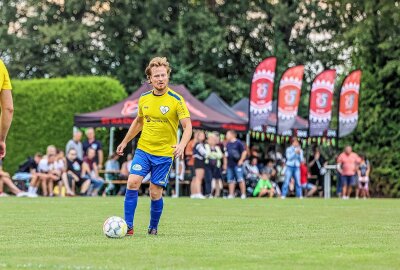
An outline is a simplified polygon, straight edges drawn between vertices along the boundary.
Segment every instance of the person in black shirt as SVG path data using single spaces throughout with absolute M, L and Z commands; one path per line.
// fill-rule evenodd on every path
M 317 180 L 316 183 L 320 197 L 322 197 L 323 193 L 324 181 L 324 176 L 326 172 L 325 166 L 327 165 L 327 161 L 326 160 L 322 155 L 318 147 L 315 147 L 313 152 L 313 156 L 311 156 L 308 165 L 310 169 L 311 175 L 313 175 L 317 176 Z
M 86 140 L 82 143 L 84 156 L 87 156 L 88 150 L 90 148 L 94 149 L 96 151 L 95 156 L 95 160 L 97 164 L 99 169 L 101 170 L 103 166 L 104 156 L 101 142 L 95 138 L 95 132 L 93 128 L 88 128 L 86 131 L 87 140 Z
M 77 158 L 77 153 L 75 149 L 70 149 L 67 155 L 67 175 L 70 185 L 71 183 L 72 190 L 75 190 L 75 186 L 79 187 L 80 189 L 80 195 L 85 195 L 89 188 L 90 184 L 90 179 L 84 177 L 82 173 L 82 162 L 81 160 Z

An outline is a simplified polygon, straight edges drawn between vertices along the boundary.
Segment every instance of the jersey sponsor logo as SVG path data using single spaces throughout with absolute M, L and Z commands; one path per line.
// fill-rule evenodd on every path
M 146 115 L 145 117 L 147 122 L 150 122 L 151 120 L 151 118 L 150 117 Z
M 160 110 L 164 116 L 169 110 L 169 107 L 167 106 L 160 106 Z
M 142 170 L 142 166 L 139 164 L 135 164 L 132 166 L 132 170 L 139 171 L 141 171 Z

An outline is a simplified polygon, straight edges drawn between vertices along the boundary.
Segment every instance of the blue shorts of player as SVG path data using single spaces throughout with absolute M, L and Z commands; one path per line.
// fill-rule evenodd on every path
M 160 186 L 164 187 L 168 184 L 169 174 L 171 168 L 173 163 L 173 157 L 157 156 L 153 155 L 143 151 L 139 149 L 137 149 L 131 164 L 130 173 L 131 174 L 139 175 L 145 177 L 150 171 L 151 175 L 151 183 Z
M 227 167 L 227 182 L 230 183 L 234 183 L 235 179 L 237 183 L 244 181 L 244 177 L 243 170 L 242 166 L 237 166 L 233 167 Z

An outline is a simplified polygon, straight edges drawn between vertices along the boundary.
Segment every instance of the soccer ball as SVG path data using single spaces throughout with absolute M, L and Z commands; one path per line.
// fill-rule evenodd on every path
M 103 232 L 107 237 L 112 238 L 121 238 L 125 236 L 127 232 L 127 225 L 125 221 L 121 218 L 116 216 L 111 216 L 113 217 L 110 217 L 104 222 L 103 227 Z

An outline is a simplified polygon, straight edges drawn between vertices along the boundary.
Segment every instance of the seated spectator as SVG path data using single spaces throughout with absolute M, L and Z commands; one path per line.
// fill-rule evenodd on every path
M 308 170 L 307 166 L 305 162 L 302 162 L 300 166 L 300 181 L 302 189 L 302 190 L 306 192 L 306 197 L 311 197 L 317 191 L 317 187 L 314 185 L 308 182 Z
M 248 160 L 247 162 L 246 160 L 245 165 L 246 179 L 249 180 L 258 180 L 260 176 L 260 174 L 258 166 L 258 158 L 256 157 L 252 157 L 249 164 Z
M 44 196 L 48 196 L 52 197 L 54 196 L 53 192 L 54 184 L 55 181 L 59 181 L 61 177 L 61 174 L 56 169 L 56 157 L 57 156 L 52 153 L 48 155 L 42 158 L 43 159 L 39 162 L 38 167 L 39 174 L 38 178 L 41 183 L 42 191 L 42 195 Z
M 67 177 L 65 173 L 66 173 L 66 163 L 65 154 L 63 150 L 57 149 L 56 162 L 55 160 L 54 167 L 54 172 L 53 174 L 58 176 L 58 179 L 54 181 L 58 186 L 58 195 L 60 196 L 64 196 L 64 192 L 66 196 L 72 196 L 74 195 L 72 191 L 73 190 L 68 190 L 69 186 Z M 63 185 L 65 189 L 65 191 L 63 191 L 63 190 Z
M 28 157 L 26 161 L 20 165 L 17 171 L 13 176 L 12 179 L 15 181 L 25 181 L 28 185 L 30 180 L 34 177 L 36 177 L 37 167 L 39 163 L 42 158 L 42 154 L 38 153 L 36 153 L 32 159 L 32 157 Z
M 122 163 L 120 173 L 120 179 L 128 179 L 129 174 L 132 161 L 133 157 L 132 153 L 127 155 L 127 159 L 126 161 Z
M 115 180 L 117 180 L 118 177 L 120 172 L 120 166 L 118 161 L 119 157 L 120 156 L 115 153 L 114 153 L 109 156 L 109 157 L 105 164 L 105 168 L 106 172 L 105 175 L 105 179 L 108 183 L 109 182 L 107 187 L 105 191 L 106 194 L 110 194 L 115 188 L 115 184 L 114 186 L 110 181 Z
M 261 176 L 253 192 L 253 196 L 256 197 L 260 197 L 269 196 L 269 198 L 272 198 L 275 192 L 272 184 L 269 179 L 270 179 L 270 175 L 268 174 L 266 170 L 263 170 L 261 174 Z
M 369 197 L 369 186 L 368 188 L 369 180 L 370 164 L 365 155 L 360 155 L 360 159 L 361 159 L 358 169 L 357 173 L 358 177 L 358 191 L 357 198 L 359 194 L 360 195 L 365 199 Z
M 81 160 L 77 158 L 77 151 L 74 149 L 70 149 L 67 155 L 67 160 L 66 158 L 67 166 L 67 171 L 66 173 L 68 180 L 69 185 L 71 190 L 74 191 L 76 187 L 80 188 L 80 190 L 79 194 L 82 196 L 86 195 L 87 192 L 90 186 L 90 179 L 85 177 L 85 176 L 82 171 L 82 162 Z
M 5 197 L 9 196 L 8 194 L 4 192 L 4 184 L 8 187 L 9 191 L 16 195 L 18 197 L 28 196 L 27 195 L 27 193 L 20 190 L 12 181 L 8 172 L 3 171 L 2 166 L 2 160 L 0 160 L 0 197 Z
M 283 183 L 285 179 L 286 167 L 286 163 L 284 159 L 277 162 L 277 166 L 276 171 L 277 171 L 276 176 L 276 181 L 281 184 Z
M 89 194 L 92 196 L 98 196 L 98 193 L 101 188 L 104 184 L 104 182 L 103 178 L 99 176 L 98 167 L 96 159 L 96 150 L 90 147 L 87 151 L 87 155 L 84 159 L 83 161 L 82 170 L 85 176 L 89 178 L 91 181 L 91 185 Z
M 266 161 L 268 162 L 267 163 L 265 167 L 266 172 L 269 174 L 271 179 L 275 179 L 276 175 L 276 170 L 274 166 L 274 160 L 270 159 Z

